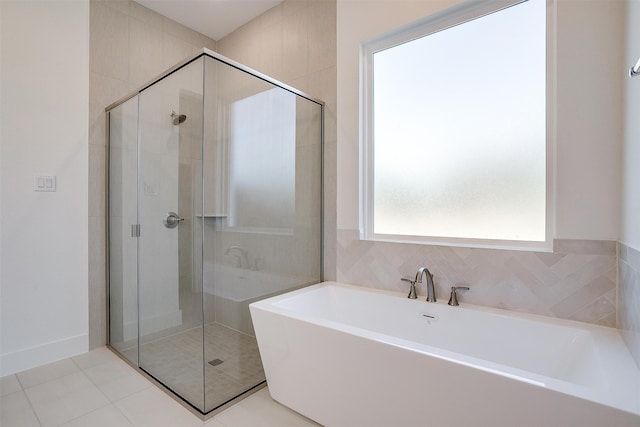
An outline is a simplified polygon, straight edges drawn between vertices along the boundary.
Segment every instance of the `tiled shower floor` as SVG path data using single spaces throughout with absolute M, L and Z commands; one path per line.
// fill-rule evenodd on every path
M 202 327 L 197 327 L 143 344 L 140 349 L 140 366 L 168 387 L 200 409 L 204 399 L 206 412 L 224 403 L 265 380 L 256 338 L 216 323 L 205 324 L 204 337 L 205 348 L 204 379 L 204 395 L 203 397 Z M 127 350 L 122 353 L 131 360 L 135 360 L 135 348 Z M 207 362 L 216 360 L 215 366 Z

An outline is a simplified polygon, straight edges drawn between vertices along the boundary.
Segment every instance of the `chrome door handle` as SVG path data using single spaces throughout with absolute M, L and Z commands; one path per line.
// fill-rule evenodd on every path
M 178 214 L 174 212 L 168 212 L 166 217 L 164 218 L 163 223 L 165 227 L 171 229 L 175 228 L 179 225 L 180 221 L 184 221 L 184 218 L 180 218 Z

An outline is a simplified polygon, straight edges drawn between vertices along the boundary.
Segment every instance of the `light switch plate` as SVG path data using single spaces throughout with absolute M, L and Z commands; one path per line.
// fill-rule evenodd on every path
M 46 175 L 39 175 L 35 177 L 34 187 L 34 191 L 41 192 L 56 192 L 56 176 Z

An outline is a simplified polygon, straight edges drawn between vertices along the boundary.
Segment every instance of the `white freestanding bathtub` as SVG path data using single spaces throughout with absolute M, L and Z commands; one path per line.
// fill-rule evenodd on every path
M 411 301 L 401 294 L 327 282 L 250 304 L 250 308 L 270 393 L 275 400 L 326 426 L 365 427 L 440 426 L 542 427 L 555 426 L 596 426 L 601 427 L 640 426 L 640 373 L 616 329 L 468 305 L 452 307 L 443 302 L 428 303 L 422 298 Z

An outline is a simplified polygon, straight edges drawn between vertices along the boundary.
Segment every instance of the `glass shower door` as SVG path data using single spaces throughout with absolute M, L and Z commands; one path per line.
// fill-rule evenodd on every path
M 262 385 L 265 378 L 249 311 L 252 302 L 322 280 L 321 184 L 322 180 L 322 105 L 238 66 L 205 54 L 168 73 L 109 111 L 110 148 L 109 169 L 109 299 L 110 345 L 201 413 L 207 413 Z
M 138 258 L 139 280 L 139 366 L 199 410 L 203 410 L 204 390 L 202 325 L 203 321 L 202 296 L 202 153 L 203 64 L 201 58 L 143 91 L 139 96 L 139 142 L 138 209 L 140 229 Z
M 205 58 L 204 192 L 204 303 L 205 409 L 209 411 L 263 383 L 265 378 L 249 310 L 252 302 L 321 280 L 321 203 L 322 109 L 320 105 L 241 69 L 211 58 Z

